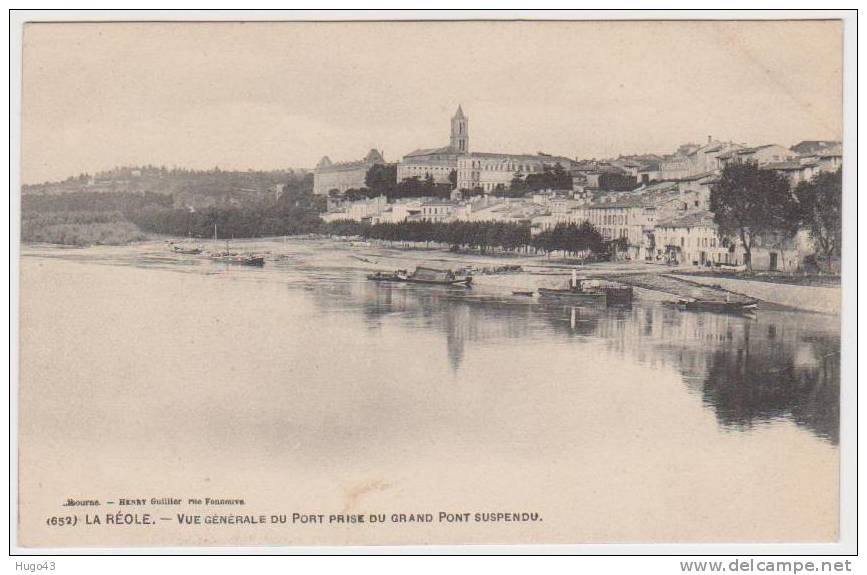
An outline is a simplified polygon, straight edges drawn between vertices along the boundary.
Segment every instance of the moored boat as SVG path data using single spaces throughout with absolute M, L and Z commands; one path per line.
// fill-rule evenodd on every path
M 603 300 L 606 298 L 606 294 L 601 291 L 585 291 L 580 289 L 568 288 L 564 288 L 560 289 L 556 288 L 539 288 L 538 291 L 539 295 L 545 297 L 551 297 L 573 299 L 598 300 Z
M 578 278 L 574 270 L 568 288 L 539 288 L 538 292 L 540 296 L 547 298 L 555 298 L 603 303 L 608 306 L 619 305 L 631 305 L 633 294 L 632 287 L 592 279 Z
M 212 254 L 208 257 L 214 261 L 233 264 L 252 266 L 264 266 L 265 261 L 263 256 L 248 255 L 226 252 Z
M 229 241 L 227 238 L 225 251 L 217 252 L 213 252 L 208 255 L 211 260 L 224 263 L 259 267 L 264 266 L 265 261 L 264 257 L 251 254 L 240 254 L 229 251 Z M 217 227 L 215 223 L 214 230 L 214 241 L 218 242 Z
M 702 311 L 720 313 L 729 313 L 742 314 L 755 312 L 758 308 L 758 302 L 754 300 L 744 301 L 699 300 L 682 300 L 667 303 L 682 310 L 689 311 Z
M 368 280 L 377 281 L 404 281 L 407 276 L 405 270 L 397 270 L 397 271 L 389 273 L 378 271 L 374 273 L 366 275 Z
M 187 248 L 177 245 L 173 245 L 172 249 L 174 253 L 188 255 L 197 255 L 202 253 L 202 249 L 197 247 L 191 247 Z
M 368 280 L 441 285 L 452 285 L 469 287 L 472 282 L 472 275 L 457 274 L 450 270 L 443 270 L 421 266 L 417 266 L 416 270 L 411 275 L 405 270 L 398 270 L 392 273 L 376 272 L 367 276 Z
M 601 288 L 606 293 L 606 302 L 608 306 L 617 305 L 631 305 L 634 295 L 632 286 L 608 286 Z

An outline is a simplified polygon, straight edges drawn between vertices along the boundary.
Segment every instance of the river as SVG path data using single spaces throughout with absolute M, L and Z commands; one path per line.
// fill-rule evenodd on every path
M 253 544 L 530 543 L 833 541 L 838 533 L 839 317 L 788 311 L 759 311 L 754 318 L 680 311 L 646 300 L 623 310 L 550 304 L 496 290 L 382 284 L 366 281 L 364 267 L 348 246 L 292 239 L 267 243 L 272 255 L 264 268 L 225 266 L 196 256 L 174 256 L 161 243 L 79 249 L 26 246 L 21 261 L 21 374 L 19 415 L 21 544 L 67 545 L 69 535 L 44 523 L 68 497 L 98 498 L 103 506 L 123 496 L 244 498 L 244 512 L 317 514 L 534 512 L 542 519 L 532 522 L 409 523 L 181 528 L 168 521 L 149 529 L 78 530 L 74 540 L 80 545 Z M 175 509 L 154 508 L 169 520 Z M 212 506 L 210 513 L 241 512 Z

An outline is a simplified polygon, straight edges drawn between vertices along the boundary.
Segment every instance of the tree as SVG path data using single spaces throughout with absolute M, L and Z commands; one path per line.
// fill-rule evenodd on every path
M 793 195 L 787 178 L 773 171 L 760 169 L 755 162 L 727 165 L 723 170 L 719 182 L 712 186 L 710 197 L 710 209 L 714 214 L 714 221 L 719 227 L 720 235 L 736 235 L 740 240 L 745 252 L 745 262 L 748 270 L 752 272 L 752 250 L 754 239 L 759 236 L 782 234 L 789 237 L 797 231 L 799 223 L 799 206 Z
M 373 191 L 375 196 L 382 195 L 390 195 L 397 182 L 397 169 L 395 164 L 375 164 L 370 167 L 365 176 L 365 187 Z
M 522 173 L 520 172 L 515 172 L 511 181 L 510 185 L 510 189 L 516 194 L 524 194 L 527 190 L 527 186 Z
M 543 166 L 542 171 L 528 174 L 524 182 L 526 191 L 534 191 L 546 189 L 572 190 L 572 178 L 559 162 L 552 166 L 547 164 Z M 517 183 L 515 178 L 513 178 L 513 185 Z
M 602 253 L 604 243 L 603 238 L 600 232 L 588 221 L 583 221 L 577 229 L 577 244 L 580 250 L 589 250 L 593 253 Z
M 826 172 L 818 174 L 808 182 L 800 182 L 793 192 L 799 204 L 801 221 L 809 230 L 810 236 L 829 267 L 832 256 L 840 256 L 842 244 L 842 219 L 841 215 L 842 193 L 842 168 L 834 172 Z
M 448 179 L 453 188 L 457 188 L 458 175 L 456 170 L 452 169 L 449 173 Z
M 357 189 L 355 188 L 349 188 L 342 193 L 342 198 L 347 201 L 357 201 L 376 197 L 380 194 L 373 190 L 366 188 Z
M 601 234 L 590 222 L 584 221 L 580 225 L 559 223 L 552 228 L 541 232 L 528 243 L 538 250 L 545 252 L 549 256 L 552 251 L 561 251 L 565 254 L 577 254 L 581 252 L 586 252 L 597 254 L 604 252 L 604 243 Z

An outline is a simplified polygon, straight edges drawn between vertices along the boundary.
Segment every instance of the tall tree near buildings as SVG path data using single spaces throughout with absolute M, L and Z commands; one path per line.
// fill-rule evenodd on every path
M 510 185 L 510 190 L 516 193 L 523 193 L 527 191 L 527 186 L 522 173 L 516 172 L 513 176 Z
M 827 172 L 819 174 L 809 181 L 799 183 L 794 192 L 800 208 L 801 220 L 810 232 L 810 236 L 825 262 L 830 267 L 831 256 L 837 256 L 841 255 L 842 233 L 842 219 L 841 215 L 842 193 L 842 168 L 835 172 Z
M 397 182 L 397 177 L 396 166 L 392 164 L 374 164 L 368 170 L 365 176 L 365 187 L 375 192 L 375 195 L 390 195 Z
M 755 239 L 760 236 L 793 235 L 799 227 L 800 210 L 786 177 L 773 171 L 760 169 L 755 163 L 747 162 L 726 166 L 723 170 L 719 182 L 711 186 L 710 207 L 721 235 L 731 235 L 739 238 L 745 252 L 745 261 L 748 270 L 752 272 L 752 251 Z

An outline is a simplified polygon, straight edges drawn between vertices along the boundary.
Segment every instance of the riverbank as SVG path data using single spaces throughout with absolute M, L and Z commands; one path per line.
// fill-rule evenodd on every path
M 387 247 L 371 243 L 345 242 L 346 246 L 359 253 L 353 256 L 361 267 L 375 271 L 411 268 L 422 263 L 435 264 L 450 268 L 465 267 L 478 269 L 474 274 L 474 286 L 503 292 L 520 291 L 535 291 L 541 288 L 566 287 L 574 269 L 583 277 L 598 277 L 633 285 L 639 298 L 662 301 L 686 297 L 735 301 L 754 300 L 783 308 L 827 314 L 840 314 L 841 288 L 794 284 L 726 277 L 693 275 L 694 266 L 663 266 L 641 262 L 607 262 L 576 264 L 542 255 L 513 254 L 506 259 L 490 255 L 455 253 L 439 248 L 421 249 L 418 245 L 408 249 L 391 246 Z M 485 269 L 501 267 L 505 264 L 520 267 L 520 271 L 497 273 L 485 273 Z
M 740 279 L 711 277 L 691 275 L 675 275 L 675 277 L 709 286 L 718 286 L 723 289 L 754 299 L 791 308 L 825 314 L 840 314 L 841 308 L 841 288 L 797 285 Z
M 102 245 L 119 246 L 128 245 L 148 239 L 148 235 L 144 233 L 135 225 L 126 221 L 93 222 L 81 223 L 59 223 L 45 224 L 25 219 L 22 223 L 22 239 L 27 242 L 38 244 L 49 244 L 59 246 L 66 246 L 85 247 L 95 245 Z
M 329 237 L 313 234 L 304 236 L 230 240 L 232 250 L 244 253 L 251 252 L 265 256 L 267 262 L 294 261 L 301 265 L 372 273 L 378 271 L 389 272 L 398 269 L 411 270 L 420 265 L 452 269 L 467 268 L 474 274 L 474 289 L 500 296 L 511 296 L 513 291 L 537 291 L 541 288 L 561 288 L 567 286 L 574 270 L 582 277 L 621 281 L 635 287 L 636 298 L 655 301 L 668 301 L 685 297 L 735 300 L 739 298 L 760 300 L 760 309 L 788 309 L 831 314 L 840 314 L 840 288 L 793 285 L 726 277 L 696 275 L 694 266 L 676 267 L 635 261 L 576 264 L 571 260 L 543 255 L 511 253 L 506 257 L 498 253 L 453 252 L 444 247 L 415 242 L 364 241 L 358 238 Z M 167 242 L 175 238 L 163 237 L 129 244 L 130 254 L 123 247 L 93 246 L 103 253 L 119 257 L 127 257 L 170 259 L 181 257 L 194 261 L 197 256 L 179 256 L 168 249 Z M 59 246 L 28 244 L 29 251 L 43 253 L 63 248 Z M 193 241 L 208 250 L 211 241 Z M 666 280 L 666 275 L 676 279 Z

